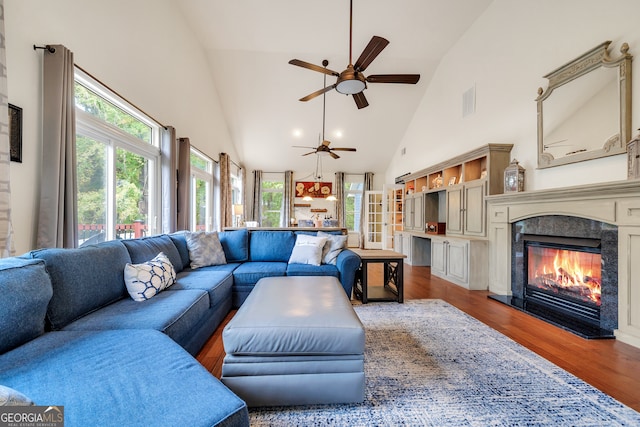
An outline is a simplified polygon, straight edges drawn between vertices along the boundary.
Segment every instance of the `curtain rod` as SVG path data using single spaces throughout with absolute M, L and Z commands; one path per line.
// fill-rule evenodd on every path
M 54 48 L 50 45 L 40 46 L 36 46 L 34 43 L 33 48 L 35 50 L 39 49 L 48 51 L 51 53 L 55 53 L 55 48 Z
M 77 64 L 74 63 L 74 66 L 96 81 L 135 108 L 148 117 L 161 127 L 167 130 L 167 126 L 166 126 L 142 109 L 133 103 L 116 91 L 89 72 Z M 33 47 L 34 51 L 39 49 L 48 51 L 50 53 L 55 53 L 55 48 L 48 44 L 44 46 L 38 46 L 34 44 Z

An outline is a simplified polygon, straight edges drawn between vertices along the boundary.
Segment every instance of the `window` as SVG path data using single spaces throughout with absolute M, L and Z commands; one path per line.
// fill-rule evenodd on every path
M 230 174 L 232 197 L 232 211 L 234 226 L 241 226 L 244 211 L 243 200 L 244 200 L 243 191 L 242 168 L 232 163 Z
M 160 128 L 155 122 L 77 68 L 75 75 L 76 136 L 77 205 L 79 246 L 106 240 L 134 238 L 157 233 L 159 209 L 160 157 L 159 142 Z
M 350 231 L 360 231 L 362 199 L 364 192 L 364 175 L 345 175 L 344 182 L 345 210 L 345 227 Z
M 212 217 L 213 207 L 213 200 L 212 193 L 214 182 L 213 167 L 214 161 L 194 148 L 191 148 L 190 158 L 191 174 L 191 211 L 192 215 L 191 222 L 191 231 L 211 231 L 213 228 L 213 221 Z
M 263 173 L 262 186 L 262 208 L 261 227 L 282 227 L 283 217 L 284 181 L 284 173 Z

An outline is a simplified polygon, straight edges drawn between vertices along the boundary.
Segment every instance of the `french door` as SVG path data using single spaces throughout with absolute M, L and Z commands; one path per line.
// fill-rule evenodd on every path
M 364 227 L 364 249 L 382 249 L 383 243 L 383 231 L 384 227 L 383 218 L 383 205 L 384 195 L 382 191 L 365 191 L 365 201 L 364 206 L 365 210 L 364 215 L 365 220 Z
M 383 222 L 382 249 L 393 250 L 394 246 L 395 233 L 403 230 L 403 224 L 404 188 L 403 184 L 398 184 L 392 185 L 383 185 Z

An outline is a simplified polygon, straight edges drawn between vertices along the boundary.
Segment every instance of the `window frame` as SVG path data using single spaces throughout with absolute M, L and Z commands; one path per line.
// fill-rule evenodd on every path
M 285 203 L 284 198 L 284 190 L 285 176 L 284 172 L 280 173 L 276 172 L 264 172 L 262 176 L 261 189 L 262 200 L 260 201 L 262 207 L 261 212 L 260 225 L 264 227 L 263 221 L 267 212 L 278 212 L 279 223 L 278 227 L 284 227 L 283 223 L 284 221 L 284 207 Z M 282 203 L 279 210 L 266 210 L 265 207 L 264 197 L 265 193 L 278 193 L 282 194 Z M 264 188 L 264 182 L 282 182 L 282 189 L 270 188 Z
M 95 94 L 151 128 L 150 142 L 144 141 L 108 122 L 85 111 L 80 106 L 75 106 L 76 118 L 76 135 L 81 135 L 106 145 L 106 186 L 107 198 L 105 209 L 105 240 L 113 240 L 117 239 L 116 226 L 117 211 L 116 198 L 116 158 L 119 148 L 144 158 L 148 163 L 148 201 L 147 208 L 146 235 L 158 234 L 162 222 L 161 175 L 160 125 L 149 117 L 98 81 L 76 66 L 74 72 L 74 84 L 80 84 Z
M 191 216 L 189 224 L 191 231 L 212 231 L 214 226 L 215 201 L 214 194 L 214 186 L 217 181 L 214 173 L 215 165 L 215 161 L 195 147 L 190 147 L 191 192 L 190 196 Z M 205 230 L 198 230 L 196 216 L 197 206 L 195 206 L 196 200 L 196 181 L 199 179 L 205 182 L 208 187 L 206 191 L 207 196 L 206 211 L 206 217 Z M 206 170 L 195 166 L 191 161 L 192 154 L 206 162 L 207 166 Z
M 231 215 L 233 219 L 233 225 L 237 227 L 241 226 L 242 218 L 245 214 L 244 199 L 244 187 L 242 169 L 241 167 L 232 162 L 232 166 L 230 169 L 231 197 L 232 203 L 231 210 Z M 240 215 L 235 215 L 235 208 L 236 204 L 242 206 L 243 213 Z
M 344 188 L 345 208 L 344 212 L 345 216 L 345 227 L 348 231 L 359 232 L 362 224 L 362 201 L 364 197 L 364 174 L 345 174 L 344 179 Z M 354 228 L 352 229 L 347 227 L 347 218 L 350 212 L 346 207 L 346 199 L 349 197 L 355 197 L 353 214 L 354 218 Z M 352 189 L 353 184 L 359 184 L 362 189 Z

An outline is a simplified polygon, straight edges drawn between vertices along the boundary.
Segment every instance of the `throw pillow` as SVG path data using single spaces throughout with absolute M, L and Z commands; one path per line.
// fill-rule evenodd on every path
M 190 261 L 190 265 L 192 269 L 213 265 L 219 265 L 226 264 L 226 258 L 217 232 L 193 232 L 186 235 L 186 241 L 189 252 Z
M 297 235 L 295 244 L 288 263 L 290 264 L 294 263 L 315 265 L 320 266 L 322 259 L 322 250 L 327 240 L 327 237 L 321 237 L 301 234 Z
M 327 240 L 323 248 L 322 259 L 322 264 L 331 264 L 335 265 L 337 261 L 337 258 L 341 251 L 347 247 L 347 235 L 338 235 L 330 234 L 322 231 L 318 231 L 318 236 L 327 237 Z
M 174 284 L 176 279 L 176 273 L 174 268 L 167 256 L 162 251 L 150 261 L 144 263 L 136 264 L 126 263 L 124 271 L 124 277 L 126 286 L 131 298 L 137 301 L 143 301 L 151 298 L 163 290 Z
M 0 407 L 5 406 L 32 406 L 36 404 L 33 401 L 21 393 L 11 388 L 4 386 L 0 385 Z

